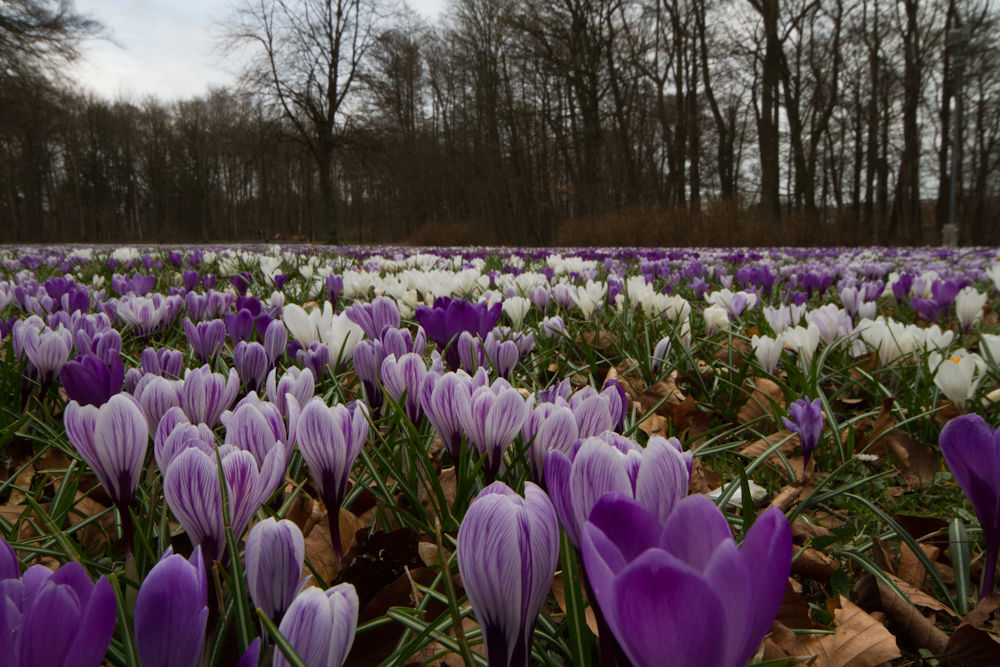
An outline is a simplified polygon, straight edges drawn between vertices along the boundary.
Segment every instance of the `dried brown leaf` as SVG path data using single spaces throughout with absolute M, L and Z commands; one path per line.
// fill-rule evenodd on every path
M 789 438 L 777 449 L 788 458 L 800 445 L 799 436 L 786 429 L 758 440 L 744 447 L 739 453 L 743 455 L 755 459 L 770 449 L 777 443 Z M 775 451 L 767 457 L 767 462 L 774 465 L 782 465 L 781 459 Z
M 890 622 L 890 627 L 898 637 L 906 644 L 909 651 L 913 654 L 920 649 L 928 649 L 934 656 L 943 652 L 949 636 L 939 629 L 914 606 L 908 603 L 890 588 L 874 576 L 869 574 L 862 578 L 854 588 L 862 607 L 869 611 L 882 611 Z
M 766 378 L 754 377 L 753 382 L 753 390 L 750 397 L 737 415 L 737 423 L 742 424 L 747 424 L 766 415 L 774 416 L 773 404 L 780 408 L 785 408 L 784 394 L 776 383 Z
M 560 609 L 565 613 L 567 612 L 566 595 L 562 572 L 559 572 L 554 578 L 551 590 Z M 599 636 L 599 633 L 596 616 L 592 607 L 588 605 L 585 611 L 587 626 L 595 636 Z M 584 601 L 588 600 L 587 599 L 586 591 L 581 587 L 581 594 Z
M 790 653 L 795 656 L 818 656 L 814 667 L 873 667 L 902 656 L 893 636 L 877 619 L 871 616 L 842 596 L 827 602 L 827 607 L 834 617 L 835 634 L 818 637 L 797 636 L 799 640 Z
M 985 631 L 972 625 L 960 625 L 951 636 L 941 657 L 942 663 L 949 667 L 995 667 L 1000 664 L 1000 645 L 996 637 Z
M 792 573 L 824 584 L 829 581 L 834 571 L 840 567 L 839 563 L 824 553 L 815 549 L 807 548 L 794 560 L 792 568 Z
M 931 447 L 915 440 L 902 431 L 895 429 L 888 433 L 885 439 L 887 448 L 901 463 L 900 471 L 911 490 L 918 489 L 932 482 L 939 468 L 938 458 Z

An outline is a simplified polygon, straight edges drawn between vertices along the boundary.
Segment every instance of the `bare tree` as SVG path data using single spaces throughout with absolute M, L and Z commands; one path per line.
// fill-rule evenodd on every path
M 334 180 L 336 153 L 345 143 L 352 110 L 351 95 L 357 91 L 368 51 L 375 44 L 381 16 L 375 0 L 246 0 L 236 10 L 225 32 L 225 48 L 244 48 L 249 56 L 242 78 L 247 87 L 270 99 L 290 122 L 316 164 L 321 195 L 319 218 L 325 228 L 327 241 L 338 243 L 337 209 L 338 195 Z M 313 238 L 315 230 L 310 218 L 308 234 Z

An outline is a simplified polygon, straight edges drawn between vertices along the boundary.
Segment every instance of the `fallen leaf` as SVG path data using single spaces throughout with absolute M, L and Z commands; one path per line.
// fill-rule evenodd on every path
M 918 442 L 902 431 L 894 428 L 886 437 L 886 448 L 901 462 L 900 471 L 911 490 L 918 489 L 933 481 L 940 464 L 934 451 L 928 445 Z
M 565 589 L 563 581 L 562 572 L 558 572 L 554 578 L 551 590 L 560 609 L 565 613 L 567 612 L 566 597 Z M 591 630 L 595 637 L 599 636 L 599 633 L 596 616 L 592 607 L 588 605 L 585 610 L 585 615 L 588 628 Z M 582 600 L 587 601 L 586 591 L 581 587 Z
M 720 474 L 706 468 L 699 458 L 693 458 L 692 471 L 689 483 L 689 494 L 708 494 L 713 490 L 720 487 L 722 482 L 722 478 Z
M 900 579 L 911 585 L 918 590 L 923 588 L 923 584 L 926 573 L 926 569 L 914 553 L 905 542 L 900 542 L 900 556 L 898 570 L 898 575 Z
M 31 483 L 36 471 L 33 463 L 29 463 L 20 470 L 15 479 L 8 501 L 8 505 L 20 505 L 25 502 L 27 495 L 31 488 Z
M 820 537 L 829 537 L 834 535 L 831 531 L 824 526 L 812 523 L 806 520 L 806 517 L 799 515 L 791 525 L 791 532 L 796 544 L 803 544 L 808 541 Z
M 329 586 L 335 580 L 340 571 L 330 535 L 329 524 L 324 520 L 315 524 L 309 534 L 305 539 L 305 558 L 312 567 L 318 577 Z M 344 565 L 348 563 L 350 549 L 357 545 L 355 534 L 357 530 L 357 518 L 346 509 L 341 508 L 339 518 L 339 526 L 344 554 Z
M 827 627 L 812 620 L 809 608 L 795 589 L 795 580 L 790 578 L 786 588 L 785 594 L 775 620 L 787 628 L 796 629 L 827 629 Z
M 921 649 L 926 649 L 936 656 L 943 651 L 948 641 L 948 635 L 936 627 L 932 621 L 922 615 L 914 605 L 908 603 L 889 587 L 874 576 L 870 574 L 862 578 L 855 587 L 855 593 L 861 606 L 868 611 L 882 611 L 889 621 L 891 629 L 911 653 L 915 653 Z
M 790 486 L 784 486 L 774 498 L 771 503 L 770 507 L 778 507 L 784 513 L 788 512 L 799 498 L 802 492 L 801 488 Z
M 787 457 L 794 453 L 800 445 L 799 436 L 786 429 L 758 440 L 740 450 L 740 454 L 753 459 L 757 458 L 770 449 L 777 443 L 788 438 L 785 442 L 780 445 L 778 450 Z M 784 465 L 776 452 L 772 452 L 767 459 L 767 463 L 775 465 Z
M 828 611 L 834 616 L 835 634 L 818 637 L 802 636 L 789 654 L 793 656 L 817 656 L 814 667 L 871 667 L 901 657 L 894 637 L 879 621 L 842 596 L 827 602 Z
M 792 564 L 792 573 L 822 583 L 828 583 L 833 573 L 841 565 L 827 555 L 815 549 L 807 548 L 801 552 Z
M 969 624 L 979 626 L 987 621 L 994 611 L 1000 608 L 1000 594 L 994 593 L 989 594 L 979 601 L 976 607 L 963 619 L 962 624 L 967 625 Z
M 658 435 L 662 435 L 668 427 L 668 422 L 666 418 L 654 413 L 641 417 L 642 421 L 638 424 L 638 428 L 643 431 L 649 436 Z
M 767 415 L 774 416 L 774 408 L 785 408 L 785 402 L 784 395 L 779 386 L 770 379 L 755 377 L 753 381 L 753 390 L 750 397 L 737 415 L 737 423 L 742 424 L 747 424 Z
M 949 667 L 995 667 L 1000 664 L 1000 644 L 994 636 L 987 632 L 972 625 L 960 625 L 950 637 L 944 651 L 940 656 L 943 664 Z

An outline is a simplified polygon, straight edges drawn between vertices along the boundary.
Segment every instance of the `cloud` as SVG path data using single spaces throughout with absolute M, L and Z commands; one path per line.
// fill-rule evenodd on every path
M 84 59 L 70 75 L 83 87 L 111 99 L 123 96 L 138 99 L 150 94 L 165 100 L 188 98 L 206 93 L 210 86 L 233 85 L 237 77 L 222 64 L 214 39 L 217 22 L 224 19 L 238 0 L 77 0 L 77 11 L 102 21 L 118 45 L 103 41 L 93 41 L 84 46 Z M 409 0 L 409 5 L 432 21 L 439 15 L 446 0 Z

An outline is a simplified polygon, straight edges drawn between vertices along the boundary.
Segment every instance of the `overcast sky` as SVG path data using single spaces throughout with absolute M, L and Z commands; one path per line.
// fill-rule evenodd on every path
M 211 85 L 227 85 L 234 81 L 233 74 L 227 72 L 214 48 L 215 23 L 225 18 L 238 0 L 76 0 L 77 11 L 97 19 L 108 28 L 119 46 L 103 41 L 92 41 L 85 46 L 85 60 L 72 75 L 83 87 L 112 98 L 123 96 L 138 99 L 151 94 L 166 100 L 191 97 L 205 93 Z M 408 5 L 432 21 L 447 0 L 408 0 Z

